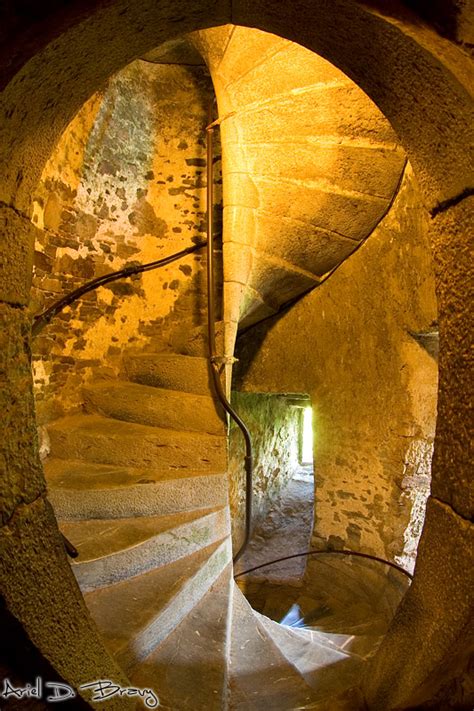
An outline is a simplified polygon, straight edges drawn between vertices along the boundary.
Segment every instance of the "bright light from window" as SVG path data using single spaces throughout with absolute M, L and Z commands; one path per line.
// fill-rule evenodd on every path
M 313 460 L 313 439 L 312 416 L 312 407 L 308 407 L 304 409 L 303 416 L 302 448 L 302 464 L 310 464 Z

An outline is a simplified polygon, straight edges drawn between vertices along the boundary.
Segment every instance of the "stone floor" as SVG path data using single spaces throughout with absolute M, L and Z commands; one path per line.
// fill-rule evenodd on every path
M 381 563 L 329 553 L 321 556 L 301 557 L 268 566 L 238 578 L 236 582 L 255 610 L 269 618 L 287 625 L 328 633 L 340 644 L 347 645 L 348 650 L 363 657 L 373 652 L 383 635 L 408 585 L 408 578 Z M 236 566 L 236 574 L 262 563 L 309 549 L 313 519 L 314 486 L 310 468 L 303 468 L 292 480 L 279 501 L 274 504 L 267 517 L 256 529 L 246 552 Z
M 311 467 L 302 467 L 294 477 L 270 510 L 266 518 L 256 528 L 246 551 L 236 566 L 235 572 L 238 573 L 268 561 L 308 550 L 310 546 L 310 541 L 313 523 L 314 499 L 314 485 Z M 265 580 L 282 584 L 298 584 L 304 575 L 306 564 L 306 558 L 296 558 L 252 572 L 252 579 Z

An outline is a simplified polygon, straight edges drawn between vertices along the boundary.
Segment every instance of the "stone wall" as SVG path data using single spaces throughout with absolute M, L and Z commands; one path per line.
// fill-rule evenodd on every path
M 91 279 L 136 263 L 143 263 L 167 256 L 205 239 L 205 181 L 206 161 L 205 133 L 208 105 L 214 93 L 205 67 L 155 64 L 138 60 L 111 78 L 105 87 L 85 104 L 63 135 L 46 166 L 35 195 L 32 221 L 39 229 L 34 256 L 34 271 L 31 310 L 38 313 L 61 296 Z M 124 350 L 181 351 L 192 330 L 205 322 L 206 303 L 205 249 L 163 268 L 109 284 L 84 296 L 57 316 L 33 342 L 33 361 L 39 422 L 45 422 L 78 408 L 82 401 L 81 386 L 93 377 L 114 377 L 119 370 Z M 216 176 L 216 202 L 220 201 L 220 165 L 217 145 Z
M 283 491 L 298 466 L 298 452 L 299 410 L 290 404 L 284 395 L 275 395 L 232 392 L 232 404 L 249 429 L 252 438 L 254 471 L 253 482 L 253 526 L 262 520 L 275 500 Z M 244 460 L 245 450 L 243 437 L 238 427 L 233 422 L 230 429 L 229 452 L 229 488 L 234 550 L 238 550 L 244 534 L 245 508 L 245 477 Z
M 306 392 L 311 395 L 314 413 L 315 441 L 314 459 L 316 500 L 313 545 L 359 549 L 413 566 L 429 488 L 431 459 L 436 413 L 437 363 L 414 336 L 432 330 L 437 319 L 430 249 L 426 238 L 425 220 L 412 174 L 408 167 L 400 192 L 390 212 L 366 243 L 325 282 L 283 315 L 249 331 L 239 339 L 238 355 L 241 361 L 237 379 L 243 391 Z
M 189 5 L 142 0 L 132 3 L 72 3 L 60 0 L 46 5 L 2 7 L 2 32 L 6 40 L 0 48 L 0 83 L 2 90 L 0 160 L 2 167 L 0 195 L 9 228 L 28 213 L 32 191 L 57 140 L 79 107 L 112 73 L 166 39 L 187 32 L 232 21 L 278 33 L 303 44 L 340 66 L 375 100 L 394 125 L 421 182 L 425 206 L 432 211 L 431 238 L 438 266 L 437 283 L 442 334 L 439 411 L 433 473 L 431 507 L 428 511 L 414 581 L 388 635 L 370 667 L 364 691 L 369 708 L 384 710 L 408 707 L 433 698 L 440 672 L 460 649 L 467 649 L 466 633 L 473 591 L 472 570 L 472 492 L 469 447 L 471 360 L 469 293 L 470 283 L 469 236 L 472 225 L 472 204 L 465 198 L 472 183 L 472 156 L 468 149 L 472 128 L 472 98 L 468 88 L 473 67 L 467 54 L 441 38 L 398 5 L 379 2 L 361 4 L 348 0 L 325 4 L 303 0 L 295 10 L 294 4 L 198 2 L 189 13 Z M 36 644 L 49 659 L 62 657 L 58 671 L 69 683 L 78 684 L 84 670 L 74 667 L 79 616 L 64 606 L 65 598 L 57 583 L 72 575 L 65 559 L 53 570 L 49 555 L 33 536 L 20 546 L 21 535 L 39 526 L 38 518 L 12 531 L 5 525 L 1 537 L 19 543 L 9 554 L 15 562 L 0 581 L 8 607 L 32 637 L 46 633 Z M 1 508 L 6 520 L 19 509 L 25 496 L 24 481 L 32 463 L 37 461 L 33 432 L 34 410 L 28 405 L 13 416 L 2 440 Z M 14 404 L 31 401 L 31 380 L 17 373 L 17 353 L 29 354 L 28 321 L 20 294 L 3 291 L 10 286 L 8 269 L 1 269 L 0 290 L 9 336 L 5 346 L 7 364 L 0 374 L 9 401 Z M 1 244 L 27 283 L 27 231 L 14 230 L 15 239 Z M 94 674 L 114 674 L 96 664 Z M 58 634 L 47 640 L 50 628 Z M 101 646 L 99 661 L 107 655 Z M 466 4 L 452 0 L 451 7 Z M 89 646 L 85 659 L 93 657 Z M 30 604 L 22 604 L 26 594 Z

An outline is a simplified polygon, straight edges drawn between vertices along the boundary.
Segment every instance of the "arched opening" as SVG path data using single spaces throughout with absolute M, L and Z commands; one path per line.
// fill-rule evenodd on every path
M 464 60 L 449 46 L 442 63 L 435 57 L 438 45 L 437 39 L 429 51 L 430 36 L 416 39 L 416 31 L 404 24 L 399 25 L 355 6 L 339 14 L 338 41 L 334 42 L 332 33 L 323 31 L 331 27 L 331 15 L 318 14 L 320 32 L 315 41 L 312 35 L 314 18 L 303 28 L 287 15 L 283 20 L 258 6 L 252 15 L 243 13 L 242 23 L 260 25 L 262 29 L 279 32 L 313 46 L 323 54 L 345 68 L 374 98 L 393 122 L 410 154 L 424 193 L 426 204 L 432 208 L 435 219 L 432 225 L 437 255 L 443 267 L 452 267 L 452 280 L 448 287 L 441 276 L 439 286 L 441 325 L 450 338 L 462 324 L 463 305 L 452 298 L 456 282 L 463 279 L 463 235 L 462 231 L 464 182 L 465 177 L 462 134 L 470 122 L 466 119 L 468 107 L 459 69 Z M 5 94 L 6 105 L 27 107 L 21 130 L 13 123 L 14 113 L 8 117 L 4 146 L 8 165 L 7 178 L 1 192 L 6 204 L 14 204 L 20 214 L 27 203 L 31 188 L 42 168 L 42 160 L 74 111 L 74 105 L 67 106 L 71 97 L 62 95 L 45 108 L 53 91 L 45 81 L 35 96 L 35 107 L 27 98 L 32 86 L 43 79 L 42 69 L 36 70 L 33 62 L 27 70 L 33 70 L 18 93 L 19 81 L 12 82 Z M 433 578 L 437 557 L 447 553 L 448 543 L 434 551 L 429 542 L 441 518 L 451 527 L 450 545 L 456 540 L 464 540 L 468 533 L 456 516 L 456 511 L 465 511 L 464 487 L 455 476 L 452 456 L 456 427 L 462 438 L 465 430 L 462 426 L 463 399 L 454 420 L 450 416 L 453 401 L 459 393 L 458 384 L 463 382 L 463 369 L 456 368 L 456 378 L 450 374 L 459 358 L 459 349 L 454 359 L 447 350 L 442 365 L 438 450 L 434 469 L 446 476 L 435 478 L 434 491 L 441 504 L 432 499 L 429 511 L 429 526 L 425 530 L 425 543 L 417 570 L 418 583 L 404 601 L 403 611 L 406 615 L 422 590 L 429 596 L 429 582 Z M 435 650 L 431 657 L 431 669 L 445 657 L 448 646 L 459 631 L 459 625 L 444 642 L 436 635 L 442 624 L 438 619 L 436 629 L 420 618 L 420 631 L 401 623 L 388 639 L 374 664 L 382 676 L 372 675 L 370 694 L 386 699 L 392 683 L 384 673 L 390 651 L 405 648 L 414 633 L 426 634 L 432 642 L 436 637 Z M 74 56 L 74 38 L 85 39 L 87 33 L 95 42 L 94 32 L 101 32 L 108 13 L 103 13 L 97 25 L 73 29 L 67 39 L 61 38 L 54 47 L 48 48 L 50 65 L 54 66 L 56 52 Z M 421 71 L 412 84 L 399 78 L 405 76 L 402 68 L 384 75 L 387 64 L 381 60 L 384 55 L 398 55 L 401 43 L 403 55 L 419 61 Z M 90 91 L 91 84 L 100 78 L 96 69 L 89 64 L 76 74 L 77 81 L 83 85 L 82 98 Z M 110 67 L 118 62 L 117 45 L 105 47 L 96 41 L 99 52 L 109 58 L 100 69 L 102 75 L 110 73 Z M 421 666 L 411 684 L 411 689 L 398 687 L 398 700 L 410 694 L 414 686 L 420 691 L 426 676 L 426 667 Z M 31 501 L 38 489 L 29 485 L 12 498 L 13 508 L 20 501 Z M 380 39 L 372 44 L 369 77 L 365 53 L 367 32 L 374 40 L 381 25 Z M 142 44 L 153 46 L 148 34 L 153 31 L 151 22 L 140 39 L 130 44 L 132 53 Z M 444 599 L 448 599 L 453 575 L 449 574 L 437 580 Z M 21 429 L 31 438 L 31 422 L 25 424 L 26 411 L 24 410 L 13 430 Z M 68 86 L 72 91 L 74 70 L 67 61 L 63 67 Z M 421 138 L 417 133 L 421 115 L 431 117 Z M 26 159 L 31 163 L 28 145 L 35 145 L 34 155 L 39 159 L 26 171 Z M 18 304 L 23 297 L 9 291 L 5 302 Z M 125 43 L 133 33 L 133 22 L 127 26 L 128 38 L 118 32 L 119 43 Z M 397 665 L 391 664 L 392 674 L 397 674 L 407 666 L 398 657 Z M 431 97 L 438 92 L 444 97 L 441 112 Z M 186 29 L 195 29 L 205 21 L 193 18 Z M 76 107 L 81 103 L 81 92 L 71 91 Z M 24 264 L 18 260 L 17 270 L 22 276 L 20 283 L 24 284 Z M 455 237 L 447 252 L 445 238 L 447 232 Z M 454 54 L 458 67 L 452 71 L 447 68 Z M 411 102 L 415 94 L 424 97 L 419 104 Z M 453 128 L 451 140 L 442 124 Z M 463 584 L 455 590 L 457 595 L 463 596 Z M 23 393 L 27 388 L 26 382 L 17 385 Z M 6 208 L 12 220 L 19 219 L 20 225 L 24 224 L 18 214 L 16 219 Z M 44 639 L 44 648 L 48 654 L 51 645 Z M 156 21 L 166 27 L 163 16 Z M 32 470 L 37 470 L 32 452 Z M 44 129 L 42 140 L 34 141 Z M 456 321 L 451 318 L 451 313 L 456 313 Z M 354 33 L 354 26 L 362 28 Z M 449 302 L 450 312 L 445 311 Z M 25 100 L 20 96 L 25 91 Z

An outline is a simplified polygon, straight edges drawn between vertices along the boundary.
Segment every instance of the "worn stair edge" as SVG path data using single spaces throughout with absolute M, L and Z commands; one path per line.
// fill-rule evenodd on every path
M 274 711 L 286 711 L 290 709 L 309 708 L 317 699 L 315 692 L 280 651 L 258 620 L 249 604 L 237 586 L 234 586 L 230 672 L 231 708 L 240 711 L 266 711 L 270 708 Z
M 208 506 L 227 505 L 226 476 L 214 474 L 172 480 L 158 481 L 147 484 L 139 484 L 109 489 L 92 489 L 88 491 L 81 489 L 48 489 L 48 497 L 58 519 L 67 520 L 76 520 L 94 518 L 103 518 L 116 519 L 137 516 L 157 516 L 186 511 L 191 511 Z
M 157 690 L 160 700 L 160 708 L 170 711 L 226 711 L 228 707 L 228 660 L 230 648 L 230 631 L 232 611 L 233 571 L 230 563 L 194 608 L 157 649 L 138 665 L 131 676 L 132 683 L 140 688 L 152 687 Z
M 48 428 L 51 445 L 51 452 L 54 457 L 62 459 L 77 459 L 99 463 L 142 468 L 153 467 L 164 469 L 183 468 L 221 471 L 225 469 L 227 454 L 225 436 L 173 430 L 126 422 L 96 415 L 73 415 L 55 421 Z
M 181 580 L 177 572 L 178 581 L 170 592 L 171 595 L 159 609 L 154 610 L 142 627 L 133 631 L 124 644 L 116 645 L 108 640 L 108 628 L 104 625 L 100 607 L 94 607 L 91 602 L 95 596 L 101 595 L 105 613 L 110 613 L 114 598 L 118 601 L 125 591 L 126 596 L 133 599 L 135 605 L 141 606 L 138 584 L 147 576 L 149 581 L 159 586 L 163 571 L 169 572 L 169 566 L 144 574 L 142 580 L 138 578 L 85 594 L 85 598 L 92 615 L 103 635 L 106 643 L 119 664 L 128 673 L 157 647 L 177 626 L 196 605 L 231 560 L 231 541 L 228 537 L 224 541 L 171 564 L 173 570 L 181 570 Z M 198 563 L 197 567 L 191 567 L 193 560 Z M 119 607 L 122 611 L 124 606 L 121 599 Z
M 191 393 L 206 395 L 213 395 L 212 377 L 207 358 L 194 356 L 156 353 L 157 354 L 131 354 L 125 357 L 123 362 L 126 375 L 130 381 L 146 385 Z
M 131 521 L 124 519 L 117 536 L 117 543 L 123 543 L 123 547 L 95 559 L 81 560 L 81 547 L 78 546 L 79 556 L 72 564 L 72 569 L 83 593 L 89 591 L 125 580 L 176 561 L 229 535 L 230 531 L 229 513 L 227 507 L 216 510 L 208 510 L 201 515 L 180 523 L 127 547 L 122 535 Z M 75 544 L 73 530 L 81 524 L 74 524 L 69 526 L 62 526 L 62 530 L 72 543 Z M 138 522 L 145 520 L 143 516 Z M 156 517 L 152 517 L 157 524 Z
M 345 626 L 339 621 L 337 628 L 342 628 L 340 632 L 333 631 L 333 625 L 329 623 L 326 629 L 323 625 L 316 624 L 306 627 L 302 627 L 283 625 L 279 626 L 292 631 L 290 632 L 304 641 L 313 641 L 332 650 L 338 650 L 349 656 L 361 659 L 365 659 L 376 651 L 383 637 L 380 632 L 380 617 L 374 617 L 364 624 L 352 625 L 346 621 Z M 386 629 L 385 625 L 384 634 Z
M 225 436 L 225 418 L 222 410 L 211 396 L 167 389 L 123 381 L 102 381 L 83 387 L 85 410 L 90 413 L 96 413 L 123 421 L 167 429 L 200 432 Z
M 163 515 L 209 507 L 225 506 L 228 502 L 226 475 L 205 474 L 198 476 L 167 480 L 161 480 L 116 487 L 83 489 L 74 487 L 71 481 L 71 488 L 48 488 L 48 498 L 59 520 L 73 520 L 106 518 L 113 519 L 158 515 Z

